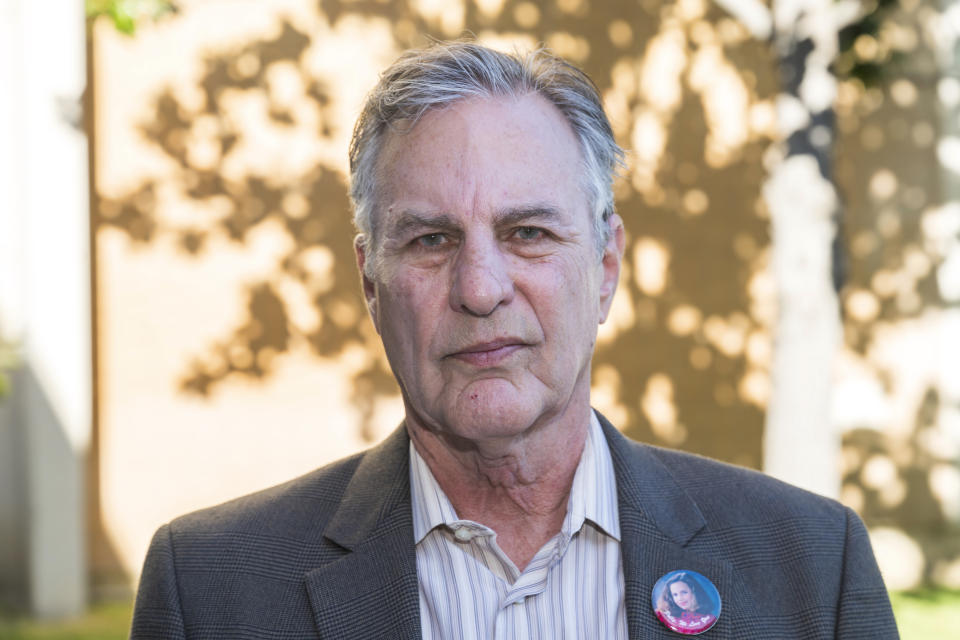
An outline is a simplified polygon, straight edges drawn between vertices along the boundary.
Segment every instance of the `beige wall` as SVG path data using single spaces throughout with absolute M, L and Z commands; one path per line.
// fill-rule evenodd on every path
M 380 439 L 402 416 L 396 390 L 361 302 L 353 260 L 345 172 L 347 138 L 363 95 L 400 50 L 433 37 L 455 37 L 466 29 L 497 45 L 545 43 L 582 65 L 599 84 L 621 145 L 632 149 L 631 167 L 617 187 L 619 208 L 629 230 L 625 270 L 610 322 L 601 329 L 594 374 L 594 403 L 632 437 L 759 467 L 776 292 L 769 270 L 769 221 L 759 193 L 767 175 L 762 162 L 774 133 L 775 62 L 768 49 L 716 6 L 695 0 L 677 3 L 568 0 L 546 3 L 512 1 L 356 3 L 298 1 L 185 1 L 180 15 L 125 38 L 98 24 L 94 38 L 98 379 L 99 504 L 92 515 L 101 525 L 95 547 L 95 568 L 101 582 L 135 580 L 151 531 L 173 516 L 289 478 Z M 840 160 L 841 187 L 853 206 L 849 224 L 876 224 L 874 201 L 854 195 L 870 186 L 875 151 L 850 151 Z M 844 393 L 837 396 L 837 427 L 848 430 L 846 473 L 861 474 L 865 459 L 853 459 L 854 427 L 864 426 L 869 438 L 887 438 L 886 421 L 843 421 L 868 405 L 848 368 L 841 370 Z M 853 288 L 879 267 L 854 251 Z M 909 158 L 891 146 L 892 159 L 917 168 L 931 157 L 929 148 Z M 897 403 L 898 388 L 881 386 L 872 392 Z M 864 351 L 850 348 L 844 364 L 864 362 Z M 849 489 L 844 499 L 874 513 Z M 848 140 L 861 135 L 861 123 L 845 129 Z
M 383 67 L 405 46 L 470 30 L 489 43 L 531 45 L 543 41 L 582 64 L 600 84 L 621 143 L 635 150 L 632 167 L 617 190 L 629 237 L 624 277 L 611 322 L 601 330 L 595 373 L 595 403 L 631 435 L 758 467 L 772 291 L 764 270 L 768 232 L 759 193 L 764 174 L 759 160 L 772 132 L 772 64 L 764 48 L 718 9 L 696 1 L 676 5 L 567 2 L 552 4 L 510 2 L 365 5 L 326 3 L 323 16 L 312 2 L 187 2 L 181 15 L 125 39 L 99 24 L 95 34 L 97 237 L 98 264 L 100 508 L 103 526 L 99 571 L 136 575 L 151 530 L 174 515 L 292 477 L 379 438 L 401 415 L 396 391 L 358 296 L 345 185 L 346 140 L 362 97 Z
M 176 112 L 153 113 L 167 100 L 156 96 L 166 92 L 196 109 L 205 55 L 244 65 L 263 59 L 259 53 L 235 59 L 237 49 L 282 36 L 281 18 L 297 19 L 301 29 L 323 35 L 310 64 L 329 73 L 337 82 L 339 102 L 329 112 L 352 108 L 392 51 L 361 39 L 377 31 L 345 25 L 337 32 L 320 24 L 306 3 L 206 3 L 186 8 L 182 17 L 128 40 L 101 23 L 95 36 L 97 141 L 96 172 L 100 204 L 97 240 L 99 345 L 99 466 L 101 542 L 93 550 L 100 582 L 136 577 L 153 529 L 178 514 L 277 483 L 363 447 L 396 425 L 401 413 L 394 397 L 361 408 L 351 402 L 351 377 L 374 357 L 361 344 L 346 345 L 325 356 L 316 352 L 302 330 L 287 337 L 286 321 L 300 329 L 321 329 L 319 315 L 309 298 L 311 290 L 282 270 L 281 263 L 290 257 L 311 270 L 313 291 L 330 287 L 330 252 L 320 243 L 296 240 L 277 218 L 247 225 L 241 242 L 222 232 L 225 195 L 206 202 L 184 193 L 184 168 L 176 158 L 144 140 L 143 129 L 167 128 L 158 134 L 169 149 L 177 148 Z M 317 135 L 316 108 L 296 127 L 273 127 L 265 114 L 262 90 L 245 95 L 223 98 L 224 114 L 196 117 L 189 161 L 199 167 L 217 166 L 204 144 L 211 127 L 233 127 L 246 138 L 218 169 L 217 177 L 241 184 L 245 174 L 261 175 L 292 193 L 317 166 L 333 165 L 315 185 L 331 180 L 338 189 L 347 144 L 343 129 L 328 138 Z M 335 294 L 348 296 L 349 324 L 360 326 L 353 279 L 337 284 Z M 349 246 L 348 216 L 342 193 L 336 204 L 345 246 Z M 330 66 L 340 56 L 356 59 L 362 44 L 368 65 Z M 366 438 L 357 431 L 360 410 L 373 412 Z M 277 64 L 276 82 L 289 81 L 290 64 Z M 202 250 L 185 250 L 190 235 L 205 238 Z M 237 200 L 245 206 L 257 206 L 257 195 L 245 191 Z M 285 207 L 299 211 L 299 194 L 286 194 Z M 146 183 L 152 193 L 146 201 L 133 195 Z M 196 391 L 206 375 L 214 380 L 207 389 Z M 275 320 L 278 304 L 285 319 Z M 314 214 L 307 219 L 319 224 L 322 218 Z M 265 335 L 262 346 L 253 334 Z

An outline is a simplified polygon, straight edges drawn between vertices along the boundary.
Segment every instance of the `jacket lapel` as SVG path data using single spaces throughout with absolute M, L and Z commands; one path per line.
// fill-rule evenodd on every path
M 306 586 L 320 638 L 391 638 L 420 639 L 419 601 L 408 470 L 409 464 L 407 436 L 403 425 L 386 440 L 363 457 L 343 496 L 341 503 L 324 532 L 326 539 L 348 551 L 343 557 L 306 574 Z
M 715 558 L 703 545 L 695 545 L 695 538 L 704 531 L 707 523 L 699 507 L 650 448 L 628 440 L 605 419 L 598 415 L 611 451 L 616 476 L 622 541 L 621 546 L 625 584 L 625 605 L 630 638 L 677 638 L 676 634 L 667 630 L 655 616 L 652 604 L 652 590 L 658 579 L 668 572 L 680 569 L 694 570 L 709 578 L 719 590 L 724 608 L 717 623 L 703 638 L 731 637 L 730 615 L 724 615 L 734 593 L 742 593 L 742 587 L 732 564 Z
M 348 551 L 342 558 L 306 574 L 306 585 L 320 638 L 420 638 L 419 600 L 409 483 L 408 439 L 403 427 L 364 456 L 324 534 L 328 540 Z M 708 545 L 695 543 L 707 524 L 700 509 L 649 447 L 629 441 L 598 413 L 599 420 L 608 441 L 616 475 L 622 542 L 626 613 L 630 638 L 675 638 L 655 617 L 651 600 L 653 586 L 661 576 L 676 569 L 692 569 L 713 580 L 724 603 L 719 621 L 703 638 L 733 638 L 731 617 L 739 618 L 749 612 L 732 610 L 747 592 L 732 564 L 715 558 Z

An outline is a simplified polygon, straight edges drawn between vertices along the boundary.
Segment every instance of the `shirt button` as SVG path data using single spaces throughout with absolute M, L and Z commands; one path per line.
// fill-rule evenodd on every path
M 469 542 L 474 536 L 473 532 L 465 527 L 460 527 L 454 532 L 454 536 L 457 541 L 463 543 Z

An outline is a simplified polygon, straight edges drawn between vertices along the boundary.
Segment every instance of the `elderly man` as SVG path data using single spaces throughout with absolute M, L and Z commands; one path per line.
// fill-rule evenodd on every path
M 852 511 L 745 469 L 630 442 L 590 408 L 590 365 L 598 324 L 605 320 L 616 288 L 624 243 L 623 221 L 613 211 L 611 181 L 621 157 L 594 86 L 583 73 L 543 51 L 519 59 L 468 43 L 452 43 L 406 54 L 387 70 L 362 111 L 351 146 L 352 192 L 358 229 L 356 248 L 366 302 L 403 395 L 405 423 L 380 446 L 280 486 L 175 520 L 157 531 L 145 564 L 133 624 L 133 638 L 663 638 L 702 632 L 710 638 L 894 638 L 897 631 L 864 528 Z

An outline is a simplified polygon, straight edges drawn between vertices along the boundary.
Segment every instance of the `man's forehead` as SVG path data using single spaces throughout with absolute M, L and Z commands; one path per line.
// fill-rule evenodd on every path
M 534 93 L 520 98 L 482 98 L 462 100 L 446 108 L 428 112 L 413 129 L 390 132 L 384 141 L 378 169 L 381 205 L 390 206 L 400 204 L 396 200 L 414 199 L 420 210 L 461 208 L 470 199 L 484 199 L 487 208 L 526 207 L 541 203 L 553 207 L 573 196 L 570 190 L 579 188 L 581 163 L 579 146 L 570 126 L 556 107 Z
M 413 126 L 408 123 L 388 129 L 382 142 L 380 158 L 392 165 L 403 160 L 413 151 L 427 146 L 432 154 L 441 149 L 448 149 L 451 155 L 461 154 L 495 140 L 505 156 L 517 155 L 523 150 L 510 144 L 514 141 L 538 148 L 550 146 L 552 152 L 562 148 L 563 154 L 579 160 L 580 152 L 578 141 L 571 127 L 557 107 L 538 94 L 530 93 L 518 97 L 510 96 L 477 97 L 463 98 L 445 106 L 428 109 Z

